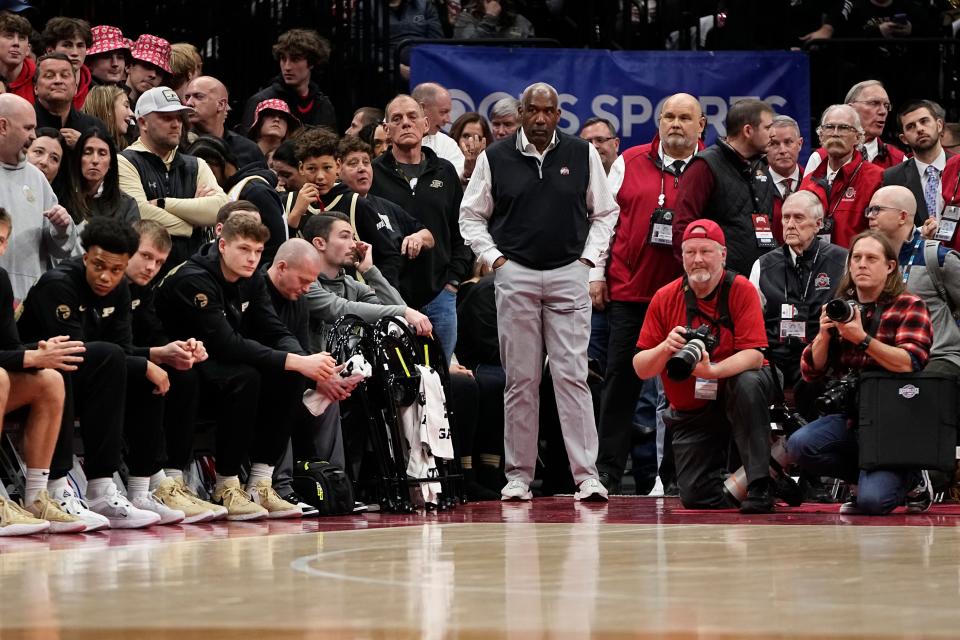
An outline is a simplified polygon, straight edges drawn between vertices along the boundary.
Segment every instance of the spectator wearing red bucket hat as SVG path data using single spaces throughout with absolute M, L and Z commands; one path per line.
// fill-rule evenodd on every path
M 170 61 L 171 45 L 167 40 L 150 34 L 142 34 L 131 48 L 132 63 L 129 67 L 126 83 L 130 90 L 129 94 L 131 105 L 135 105 L 140 96 L 149 89 L 160 86 L 167 75 L 171 73 Z
M 41 35 L 42 45 L 46 53 L 62 53 L 68 57 L 73 68 L 77 87 L 73 102 L 73 106 L 78 110 L 82 108 L 92 83 L 91 72 L 84 64 L 88 49 L 93 44 L 91 27 L 87 21 L 80 19 L 59 16 L 48 20 Z
M 34 102 L 33 77 L 35 70 L 35 62 L 27 56 L 29 45 L 29 40 L 32 30 L 30 23 L 23 17 L 12 13 L 0 12 L 0 73 L 6 85 L 7 92 L 20 96 L 32 104 Z
M 248 133 L 248 137 L 254 141 L 264 156 L 267 157 L 277 148 L 297 129 L 301 126 L 300 121 L 292 115 L 288 106 L 282 99 L 267 99 L 259 103 L 256 108 L 254 120 Z
M 263 163 L 264 157 L 257 145 L 249 139 L 226 128 L 225 123 L 230 108 L 228 91 L 225 85 L 218 79 L 210 76 L 199 76 L 189 82 L 184 93 L 184 103 L 194 110 L 187 115 L 190 129 L 188 140 L 192 142 L 202 135 L 209 135 L 223 140 L 238 162 L 238 168 L 256 162 Z
M 268 99 L 280 99 L 287 103 L 290 111 L 305 126 L 325 126 L 333 132 L 338 131 L 335 112 L 332 104 L 312 79 L 330 59 L 330 43 L 311 29 L 291 29 L 281 35 L 273 48 L 273 54 L 280 66 L 280 76 L 276 77 L 269 86 L 249 98 L 246 104 L 242 121 L 244 130 L 249 130 L 254 120 L 257 105 Z
M 130 53 L 131 41 L 124 37 L 120 28 L 107 25 L 99 25 L 91 28 L 92 44 L 87 50 L 86 59 L 86 65 L 90 70 L 92 77 L 92 82 L 96 85 L 112 84 L 125 87 L 126 73 L 126 68 L 130 59 Z

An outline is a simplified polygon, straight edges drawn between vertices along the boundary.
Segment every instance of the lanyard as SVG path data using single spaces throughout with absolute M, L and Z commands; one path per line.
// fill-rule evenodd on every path
M 905 286 L 908 281 L 910 271 L 915 261 L 919 248 L 923 242 L 923 238 L 921 237 L 915 241 L 911 253 L 909 260 L 903 269 L 902 281 Z
M 840 191 L 840 196 L 829 211 L 829 217 L 833 218 L 835 212 L 843 198 L 843 195 L 854 179 L 866 160 L 861 159 L 861 161 L 854 170 L 843 185 Z M 832 183 L 829 182 L 827 192 L 827 200 L 829 201 L 832 190 Z
M 800 297 L 799 301 L 802 305 L 804 303 L 810 286 L 814 269 L 813 267 L 816 263 L 820 252 L 821 244 L 818 238 L 813 239 L 817 244 L 817 249 L 814 256 L 808 276 Z M 787 262 L 786 260 L 784 263 L 784 301 L 789 302 L 787 282 L 789 277 Z M 785 248 L 788 253 L 787 259 L 789 259 L 789 254 L 792 250 L 785 245 Z

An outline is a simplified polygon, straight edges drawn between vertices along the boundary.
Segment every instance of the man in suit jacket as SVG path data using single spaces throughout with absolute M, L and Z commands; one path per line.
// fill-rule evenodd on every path
M 782 205 L 787 196 L 797 191 L 804 174 L 803 168 L 798 165 L 799 154 L 804 142 L 797 121 L 787 115 L 778 115 L 774 117 L 767 149 L 768 174 L 775 188 L 774 196 L 772 230 L 777 244 L 783 244 L 783 232 L 781 214 Z
M 898 185 L 906 187 L 913 193 L 917 203 L 917 208 L 914 221 L 915 226 L 921 226 L 928 217 L 938 217 L 943 208 L 943 199 L 940 186 L 947 157 L 939 139 L 943 128 L 942 109 L 934 102 L 927 100 L 918 100 L 905 105 L 898 115 L 902 131 L 899 138 L 913 151 L 913 157 L 898 165 L 885 169 L 883 176 L 883 185 Z

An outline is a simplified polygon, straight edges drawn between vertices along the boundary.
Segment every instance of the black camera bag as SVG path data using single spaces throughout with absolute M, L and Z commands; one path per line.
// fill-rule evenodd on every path
M 866 372 L 861 376 L 859 414 L 859 468 L 866 470 L 939 470 L 951 472 L 955 469 L 958 424 L 957 377 L 946 373 L 918 373 L 898 374 L 887 372 Z

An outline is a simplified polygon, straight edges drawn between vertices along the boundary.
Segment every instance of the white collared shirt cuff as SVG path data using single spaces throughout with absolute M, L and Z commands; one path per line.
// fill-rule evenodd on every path
M 501 257 L 505 257 L 496 247 L 489 249 L 482 254 L 481 259 L 484 264 L 492 269 L 495 262 Z
M 597 282 L 595 281 L 605 282 L 605 268 L 591 267 L 589 273 L 589 282 Z

